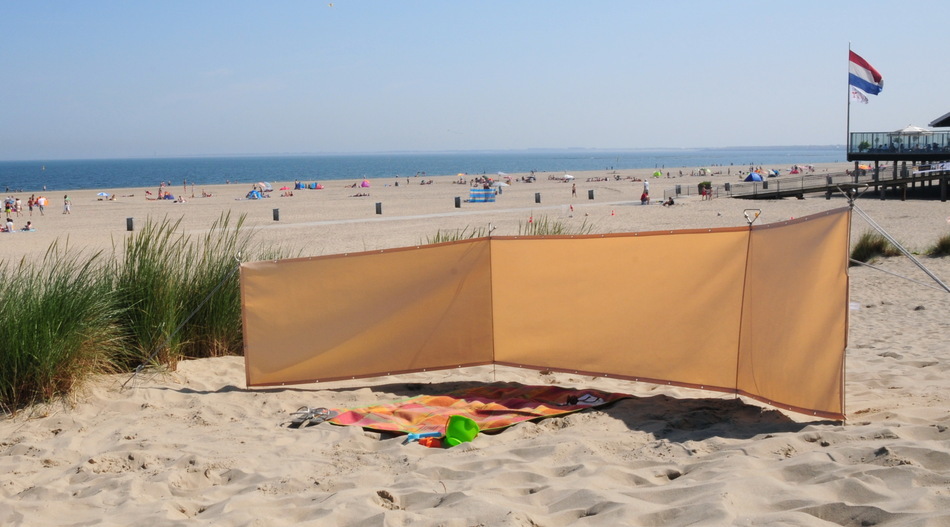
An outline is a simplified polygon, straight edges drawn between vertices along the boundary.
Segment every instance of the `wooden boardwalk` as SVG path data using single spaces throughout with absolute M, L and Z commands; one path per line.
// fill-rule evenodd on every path
M 902 200 L 906 198 L 906 191 L 910 188 L 939 185 L 941 201 L 947 201 L 950 172 L 938 172 L 914 174 L 912 167 L 896 170 L 888 166 L 886 171 L 883 166 L 876 175 L 874 170 L 857 170 L 849 174 L 845 172 L 807 175 L 794 177 L 786 176 L 772 177 L 760 182 L 743 182 L 720 184 L 714 191 L 716 195 L 747 199 L 778 199 L 790 197 L 803 198 L 805 194 L 824 193 L 827 197 L 839 193 L 843 189 L 866 185 L 883 199 L 888 196 L 895 197 Z

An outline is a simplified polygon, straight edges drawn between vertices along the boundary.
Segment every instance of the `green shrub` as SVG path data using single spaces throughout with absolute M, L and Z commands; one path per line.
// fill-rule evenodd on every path
M 898 256 L 902 253 L 880 233 L 872 231 L 865 231 L 851 250 L 851 259 L 866 263 L 871 261 L 877 257 L 885 257 Z

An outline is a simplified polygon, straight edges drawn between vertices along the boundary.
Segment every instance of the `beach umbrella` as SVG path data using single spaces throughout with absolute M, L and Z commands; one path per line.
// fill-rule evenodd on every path
M 106 197 L 110 196 L 110 194 L 106 192 L 100 192 L 96 195 L 102 197 Z
M 497 187 L 510 186 L 506 183 L 501 181 L 497 181 L 492 184 L 493 187 Z
M 562 177 L 567 180 L 573 180 L 574 178 L 574 176 L 568 174 Z
M 931 131 L 921 127 L 913 125 L 909 125 L 901 129 L 892 132 L 892 134 L 903 135 L 923 135 L 932 133 Z

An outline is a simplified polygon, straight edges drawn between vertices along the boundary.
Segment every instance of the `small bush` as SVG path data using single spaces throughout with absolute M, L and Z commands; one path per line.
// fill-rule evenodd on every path
M 851 258 L 856 261 L 868 263 L 877 257 L 885 257 L 898 256 L 902 253 L 880 233 L 871 231 L 866 231 L 859 239 L 852 249 L 851 254 Z
M 945 234 L 939 238 L 935 245 L 928 249 L 926 254 L 931 257 L 939 257 L 950 256 L 950 234 Z

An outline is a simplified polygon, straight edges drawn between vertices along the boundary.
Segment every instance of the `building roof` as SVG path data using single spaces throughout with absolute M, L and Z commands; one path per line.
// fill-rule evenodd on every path
M 929 124 L 930 127 L 950 127 L 950 112 L 936 119 Z

